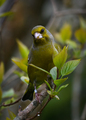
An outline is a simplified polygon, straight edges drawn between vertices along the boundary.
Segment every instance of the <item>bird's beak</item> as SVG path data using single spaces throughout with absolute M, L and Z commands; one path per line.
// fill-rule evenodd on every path
M 41 34 L 37 32 L 34 34 L 35 39 L 39 39 L 43 38 L 42 34 Z

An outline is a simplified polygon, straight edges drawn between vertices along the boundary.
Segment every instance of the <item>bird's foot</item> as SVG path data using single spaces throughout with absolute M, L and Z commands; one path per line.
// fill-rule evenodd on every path
M 39 96 L 43 96 L 39 93 L 38 94 L 36 89 L 34 90 L 36 99 L 41 105 L 41 102 L 39 98 Z

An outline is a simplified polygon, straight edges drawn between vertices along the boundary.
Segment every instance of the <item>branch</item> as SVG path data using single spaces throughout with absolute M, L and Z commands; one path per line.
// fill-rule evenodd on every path
M 47 105 L 47 103 L 50 101 L 50 97 L 44 106 L 43 106 L 43 108 L 40 110 L 40 112 L 39 112 L 36 115 L 31 118 L 28 118 L 28 116 L 34 109 L 37 108 L 37 107 L 39 104 L 38 100 L 36 100 L 36 97 L 24 110 L 20 111 L 17 116 L 16 118 L 14 118 L 14 120 L 24 120 L 24 119 L 30 120 L 38 116 L 37 115 L 42 112 L 43 109 L 45 108 L 46 105 Z M 39 96 L 39 100 L 40 100 L 41 104 L 44 99 L 49 94 L 47 93 L 46 84 L 42 84 L 42 86 L 39 89 L 41 88 L 42 89 L 43 88 L 43 90 L 40 92 L 41 95 Z M 28 119 L 27 118 L 28 118 Z
M 37 114 L 30 118 L 26 119 L 27 120 L 31 120 L 35 118 L 42 113 L 43 109 L 44 109 L 51 99 L 50 95 L 47 101 L 44 105 L 38 113 L 37 111 Z
M 20 97 L 19 99 L 12 103 L 7 104 L 3 103 L 2 102 L 2 106 L 1 104 L 0 107 L 5 107 L 13 105 L 17 103 L 22 99 Z

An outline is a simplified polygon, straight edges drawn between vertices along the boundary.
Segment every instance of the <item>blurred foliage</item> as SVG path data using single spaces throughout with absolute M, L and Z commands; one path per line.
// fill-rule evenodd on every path
M 2 98 L 6 98 L 11 97 L 14 95 L 14 91 L 15 90 L 11 89 L 7 91 L 6 91 L 2 94 Z
M 80 18 L 80 22 L 81 28 L 86 30 L 86 20 L 84 20 L 81 16 Z
M 86 30 L 81 28 L 79 29 L 75 32 L 75 36 L 80 43 L 84 44 L 86 41 Z
M 29 51 L 27 47 L 23 44 L 22 43 L 21 41 L 17 40 L 18 47 L 21 55 L 23 59 L 24 58 L 28 58 L 27 57 L 29 53 Z
M 12 12 L 8 11 L 10 12 L 0 13 L 0 18 L 8 16 L 13 15 L 13 12 Z M 6 0 L 0 0 L 0 6 L 2 6 Z
M 27 73 L 27 66 L 22 62 L 23 61 L 17 58 L 12 58 L 12 61 L 22 70 Z
M 0 6 L 2 6 L 6 0 L 0 0 Z
M 66 23 L 65 23 L 61 29 L 60 32 L 61 37 L 63 41 L 70 40 L 70 39 L 72 35 L 72 30 L 70 25 Z
M 69 51 L 68 49 L 69 53 L 72 49 L 73 53 L 72 59 L 79 58 L 84 58 L 82 57 L 86 56 L 86 51 L 85 53 L 86 50 L 84 48 L 86 41 L 86 21 L 82 18 L 80 16 L 80 28 L 78 29 L 73 33 L 72 28 L 70 25 L 71 24 L 66 23 L 64 24 L 60 31 L 61 32 L 56 32 L 54 35 L 56 42 L 60 44 L 61 46 L 68 45 L 68 46 Z M 73 36 L 75 37 L 72 37 Z
M 1 13 L 0 16 L 0 18 L 8 16 L 13 15 L 13 12 L 4 12 L 6 13 Z
M 76 41 L 75 43 L 72 39 L 71 41 L 72 33 L 72 29 L 70 25 L 71 24 L 65 23 L 63 27 L 61 29 L 59 33 L 55 33 L 55 37 L 56 41 L 63 45 L 66 45 L 64 44 L 69 45 L 69 48 L 74 49 L 78 47 Z
M 7 91 L 2 91 L 1 86 L 2 81 L 3 83 L 4 70 L 4 65 L 2 61 L 0 64 L 0 104 L 2 102 L 2 98 L 3 99 L 9 98 L 6 102 L 11 98 L 9 97 L 13 97 L 15 94 L 13 89 L 11 89 Z
M 7 117 L 6 120 L 14 120 L 14 118 L 17 116 L 13 112 L 8 109 L 8 111 L 10 118 Z M 10 119 L 11 118 L 11 119 Z
M 4 70 L 4 65 L 2 61 L 0 64 L 0 86 L 3 80 Z
M 13 120 L 11 119 L 7 117 L 6 116 L 6 120 Z

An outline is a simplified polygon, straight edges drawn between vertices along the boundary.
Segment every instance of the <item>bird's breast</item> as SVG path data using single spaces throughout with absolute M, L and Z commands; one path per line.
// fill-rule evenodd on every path
M 40 47 L 34 49 L 33 47 L 30 52 L 31 52 L 30 55 L 31 53 L 29 60 L 29 64 L 33 64 L 48 71 L 54 66 L 53 64 L 52 55 L 53 51 L 52 50 L 52 46 L 51 45 L 48 45 Z M 39 83 L 41 83 L 45 80 L 47 79 L 47 74 L 44 72 L 33 67 L 29 65 L 28 66 L 28 73 L 29 77 L 32 82 L 35 80 Z

